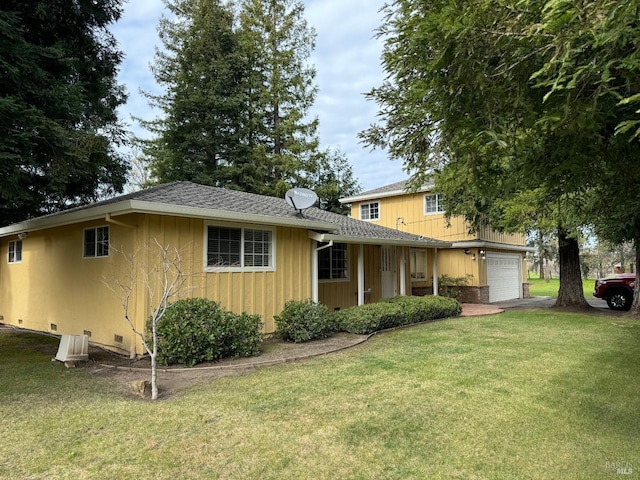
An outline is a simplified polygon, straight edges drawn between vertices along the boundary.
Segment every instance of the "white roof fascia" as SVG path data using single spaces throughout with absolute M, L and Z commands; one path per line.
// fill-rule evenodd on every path
M 195 207 L 191 207 L 160 203 L 135 200 L 128 200 L 120 202 L 113 203 L 50 216 L 31 219 L 15 224 L 0 228 L 0 238 L 22 232 L 40 230 L 100 219 L 108 215 L 112 217 L 133 213 L 141 213 L 167 215 L 215 220 L 232 220 L 238 222 L 255 223 L 278 226 L 286 226 L 334 231 L 338 228 L 336 224 L 317 220 L 309 220 L 290 218 L 273 217 L 264 215 L 242 213 Z
M 536 248 L 524 245 L 507 244 L 494 242 L 483 241 L 479 240 L 474 241 L 467 241 L 453 242 L 452 248 L 486 248 L 507 250 L 521 252 L 535 252 Z
M 419 248 L 451 248 L 451 243 L 437 241 L 417 240 L 386 239 L 350 236 L 344 235 L 338 235 L 327 233 L 309 232 L 309 236 L 310 238 L 319 242 L 328 242 L 332 240 L 337 243 L 367 244 L 372 245 L 388 245 L 403 246 Z
M 414 192 L 415 191 L 407 191 L 403 189 L 385 192 L 374 193 L 370 194 L 365 193 L 365 194 L 339 199 L 339 202 L 343 204 L 353 203 L 362 201 L 402 195 L 408 195 L 418 193 L 427 192 L 433 189 L 433 185 L 424 185 Z

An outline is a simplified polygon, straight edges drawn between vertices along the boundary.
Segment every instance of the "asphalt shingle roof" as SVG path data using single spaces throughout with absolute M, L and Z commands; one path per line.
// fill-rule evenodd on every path
M 323 232 L 334 236 L 351 238 L 355 241 L 367 239 L 370 243 L 372 240 L 427 243 L 435 245 L 449 246 L 446 242 L 419 236 L 384 227 L 313 207 L 306 209 L 301 214 L 294 210 L 284 199 L 188 182 L 173 182 L 76 208 L 39 218 L 61 217 L 76 212 L 87 211 L 100 207 L 119 204 L 129 201 L 148 202 L 153 204 L 203 209 L 203 216 L 216 219 L 216 212 L 235 213 L 239 215 L 263 216 L 267 223 L 286 223 L 294 220 L 301 226 L 309 222 L 309 229 L 317 229 L 317 223 L 332 224 L 336 229 Z

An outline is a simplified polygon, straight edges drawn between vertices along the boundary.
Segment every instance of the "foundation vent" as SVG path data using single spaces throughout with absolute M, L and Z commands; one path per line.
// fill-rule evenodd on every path
M 50 329 L 53 331 L 57 331 L 57 324 L 51 323 L 50 325 Z
M 117 343 L 123 343 L 123 337 L 120 335 L 115 334 L 114 337 L 114 341 Z

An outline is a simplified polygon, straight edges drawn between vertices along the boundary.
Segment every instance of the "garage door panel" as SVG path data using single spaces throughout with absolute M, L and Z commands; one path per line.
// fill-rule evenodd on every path
M 521 255 L 487 254 L 487 282 L 489 286 L 489 302 L 496 302 L 520 298 L 521 294 Z

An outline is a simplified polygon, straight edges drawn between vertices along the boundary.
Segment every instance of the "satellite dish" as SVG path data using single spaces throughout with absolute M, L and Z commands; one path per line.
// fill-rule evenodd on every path
M 312 206 L 317 202 L 318 198 L 317 194 L 311 190 L 304 188 L 294 188 L 287 191 L 285 195 L 285 199 L 287 203 L 299 212 Z

